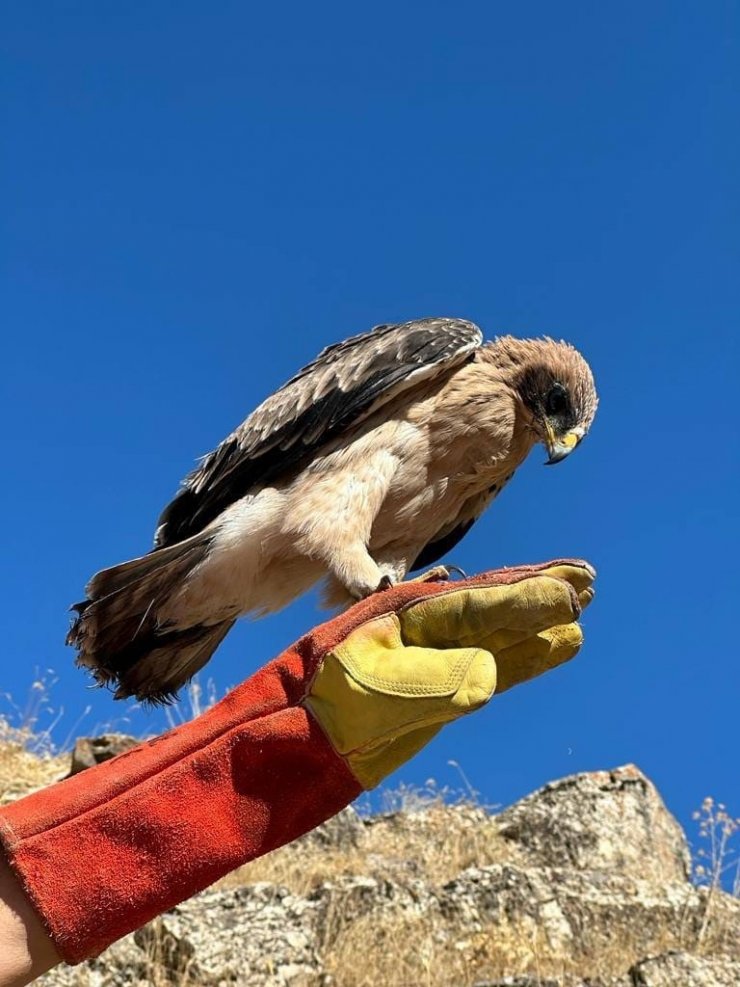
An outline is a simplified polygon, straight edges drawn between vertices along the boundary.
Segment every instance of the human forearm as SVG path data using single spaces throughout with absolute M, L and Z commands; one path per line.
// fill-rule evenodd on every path
M 0 944 L 0 987 L 22 987 L 59 963 L 60 958 L 40 919 L 24 894 L 21 887 L 12 870 L 0 851 Z

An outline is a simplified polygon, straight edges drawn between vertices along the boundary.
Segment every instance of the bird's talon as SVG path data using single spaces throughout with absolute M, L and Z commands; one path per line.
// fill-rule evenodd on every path
M 448 577 L 449 579 L 449 574 L 454 573 L 458 575 L 462 579 L 467 579 L 467 573 L 460 567 L 456 565 L 447 563 L 446 568 L 448 571 Z
M 381 578 L 376 589 L 376 592 L 381 592 L 385 590 L 390 589 L 394 585 L 392 580 L 389 575 L 385 574 Z

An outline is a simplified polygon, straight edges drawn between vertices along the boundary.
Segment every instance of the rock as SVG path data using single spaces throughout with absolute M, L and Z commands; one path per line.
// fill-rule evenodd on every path
M 426 811 L 399 812 L 364 821 L 352 810 L 289 847 L 291 867 L 276 871 L 297 882 L 297 891 L 265 881 L 226 890 L 210 889 L 182 904 L 80 968 L 57 970 L 38 981 L 47 987 L 129 987 L 239 984 L 247 987 L 339 987 L 374 982 L 390 985 L 433 982 L 441 987 L 467 983 L 485 987 L 724 987 L 740 984 L 740 900 L 722 892 L 696 888 L 688 879 L 685 837 L 650 782 L 634 767 L 572 776 L 544 787 L 494 818 L 478 808 L 435 806 Z M 446 854 L 455 862 L 453 880 L 433 879 L 429 861 Z M 493 856 L 481 857 L 482 841 L 501 840 Z M 325 879 L 317 865 L 323 860 L 332 868 Z M 301 885 L 301 863 L 312 873 Z M 470 860 L 499 861 L 467 866 Z
M 133 936 L 129 936 L 114 945 L 101 956 L 76 967 L 62 966 L 33 982 L 41 987 L 151 987 L 155 983 L 164 985 L 168 979 L 161 976 L 161 969 L 135 944 Z
M 629 972 L 632 987 L 736 987 L 740 982 L 740 963 L 729 960 L 693 955 L 682 952 L 673 952 L 640 961 Z
M 542 868 L 525 870 L 507 865 L 495 865 L 485 868 L 468 870 L 444 887 L 439 894 L 440 911 L 450 923 L 480 932 L 502 925 L 518 928 L 521 938 L 532 937 L 541 952 L 552 957 L 567 956 L 586 969 L 590 958 L 610 959 L 610 966 L 624 961 L 623 968 L 666 944 L 677 949 L 684 943 L 698 944 L 707 905 L 707 893 L 686 882 L 662 884 L 604 872 Z M 740 901 L 722 893 L 713 900 L 713 948 L 740 961 Z
M 76 741 L 71 760 L 71 764 L 68 776 L 74 775 L 95 765 L 108 760 L 138 745 L 140 741 L 133 737 L 124 734 L 110 733 L 91 738 L 80 738 Z
M 422 881 L 413 879 L 402 883 L 362 876 L 346 876 L 321 885 L 311 894 L 310 899 L 315 908 L 317 940 L 322 950 L 332 946 L 345 929 L 361 918 L 382 912 L 395 914 L 428 914 L 437 911 L 437 900 L 432 890 Z
M 500 834 L 523 850 L 532 866 L 613 871 L 642 880 L 684 882 L 690 874 L 690 858 L 685 837 L 678 823 L 666 808 L 653 784 L 632 764 L 609 771 L 598 771 L 570 776 L 545 786 L 497 816 Z
M 198 982 L 227 981 L 254 987 L 273 985 L 300 987 L 314 983 L 322 970 L 317 948 L 317 911 L 313 903 L 274 885 L 261 883 L 231 891 L 208 891 L 175 908 L 160 919 L 162 931 L 178 944 L 182 955 L 189 950 L 197 965 L 194 975 Z
M 320 847 L 345 848 L 356 848 L 362 843 L 366 836 L 365 826 L 361 817 L 352 806 L 348 806 L 332 818 L 294 842 L 293 846 L 298 847 L 306 845 Z

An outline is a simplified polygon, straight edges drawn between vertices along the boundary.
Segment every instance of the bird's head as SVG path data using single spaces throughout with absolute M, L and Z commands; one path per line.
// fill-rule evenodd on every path
M 506 368 L 506 374 L 537 441 L 542 441 L 548 452 L 547 465 L 561 462 L 578 446 L 589 430 L 596 412 L 598 401 L 591 369 L 579 352 L 570 344 L 549 339 L 520 340 L 512 337 L 502 337 L 491 344 L 492 356 Z

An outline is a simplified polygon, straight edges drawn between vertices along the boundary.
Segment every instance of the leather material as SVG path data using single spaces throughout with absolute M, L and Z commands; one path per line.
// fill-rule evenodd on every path
M 327 819 L 423 747 L 445 722 L 474 710 L 489 699 L 495 686 L 506 688 L 573 656 L 581 641 L 577 620 L 582 605 L 590 601 L 593 572 L 583 562 L 564 561 L 487 573 L 457 583 L 408 582 L 371 597 L 311 631 L 200 717 L 121 755 L 0 809 L 0 840 L 11 864 L 64 959 L 71 964 L 97 954 L 117 939 L 251 859 L 294 839 Z

